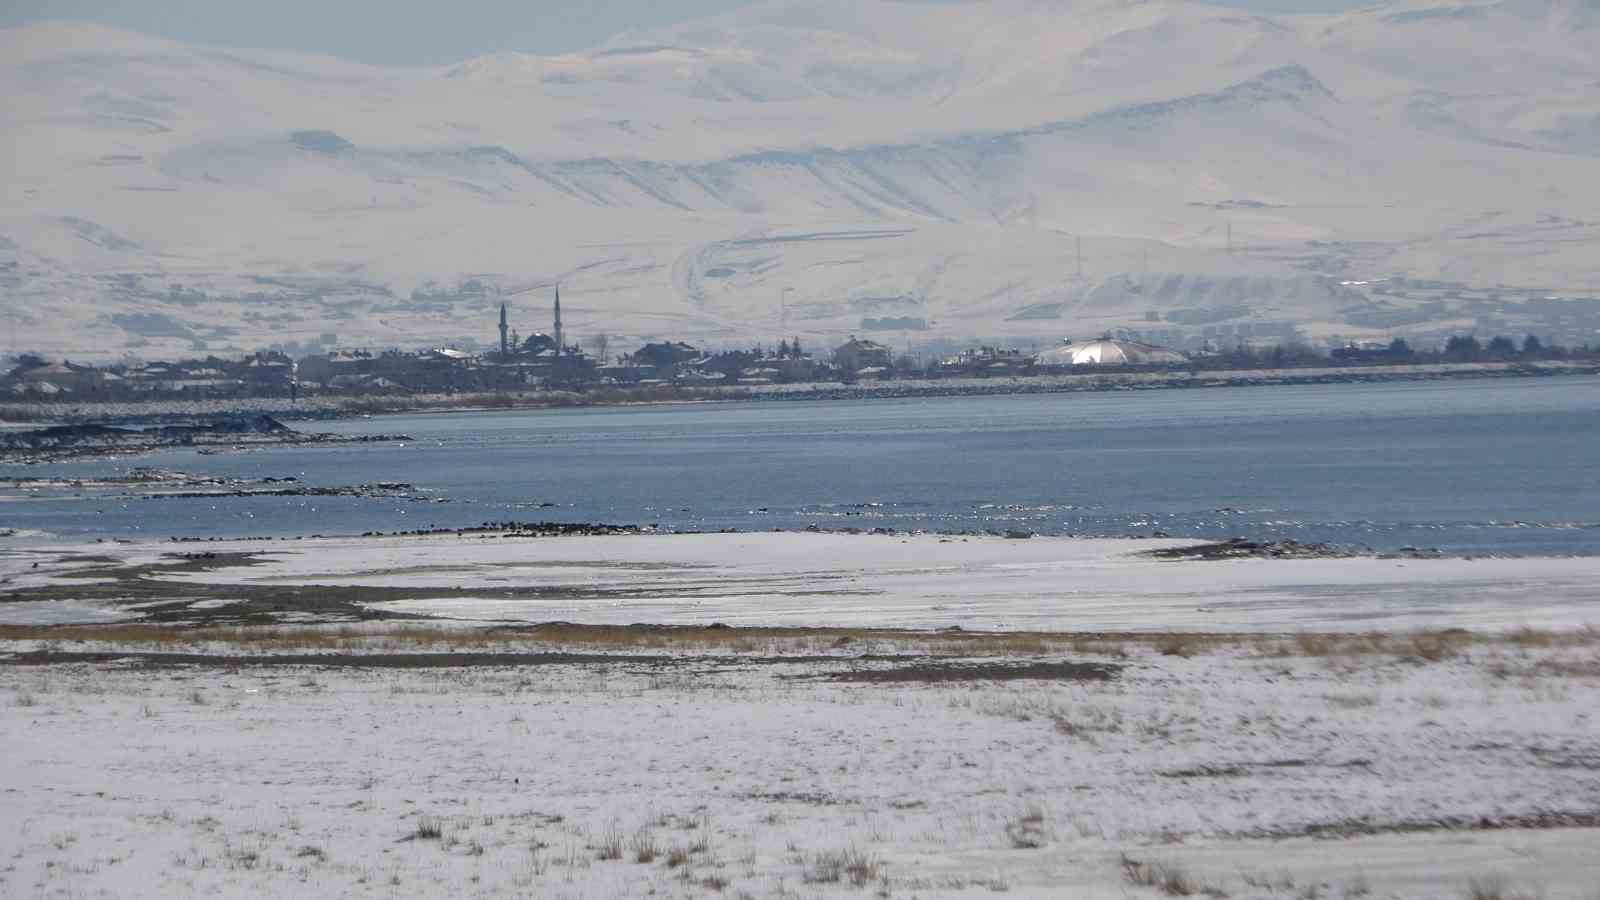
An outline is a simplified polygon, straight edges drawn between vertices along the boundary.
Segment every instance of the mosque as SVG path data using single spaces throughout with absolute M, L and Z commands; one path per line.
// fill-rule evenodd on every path
M 499 323 L 499 356 L 502 361 L 509 361 L 522 356 L 548 356 L 552 364 L 558 364 L 564 353 L 563 333 L 561 313 L 560 289 L 558 284 L 555 288 L 553 320 L 553 334 L 537 332 L 524 341 L 519 340 L 509 325 L 507 303 L 501 303 Z

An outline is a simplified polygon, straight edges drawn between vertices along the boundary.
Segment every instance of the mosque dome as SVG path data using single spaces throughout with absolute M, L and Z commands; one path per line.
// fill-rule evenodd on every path
M 1035 361 L 1037 365 L 1045 367 L 1060 367 L 1084 365 L 1167 365 L 1185 362 L 1183 355 L 1173 350 L 1130 340 L 1105 338 L 1082 343 L 1065 342 L 1060 346 L 1039 354 Z

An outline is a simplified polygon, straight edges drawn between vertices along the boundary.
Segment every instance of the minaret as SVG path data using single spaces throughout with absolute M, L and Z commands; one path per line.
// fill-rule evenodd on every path
M 555 290 L 553 334 L 557 358 L 559 359 L 563 352 L 563 342 L 559 285 L 557 284 Z
M 501 306 L 499 323 L 500 341 L 500 352 L 502 356 L 507 356 L 509 352 L 508 337 L 508 316 L 507 305 L 503 302 Z

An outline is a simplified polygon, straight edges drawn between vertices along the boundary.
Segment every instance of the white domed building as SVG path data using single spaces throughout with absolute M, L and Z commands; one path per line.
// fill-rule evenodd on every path
M 1181 353 L 1165 348 L 1130 340 L 1107 338 L 1080 343 L 1065 341 L 1061 346 L 1042 352 L 1035 357 L 1035 365 L 1044 368 L 1063 368 L 1086 365 L 1119 366 L 1172 365 L 1184 363 L 1186 359 Z

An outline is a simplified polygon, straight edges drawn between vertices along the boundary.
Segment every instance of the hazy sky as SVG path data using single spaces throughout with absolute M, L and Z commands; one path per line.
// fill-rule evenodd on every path
M 289 49 L 328 54 L 378 64 L 441 64 L 491 52 L 513 50 L 546 54 L 587 48 L 625 30 L 658 26 L 744 5 L 751 0 L 375 0 L 0 0 L 0 28 L 49 19 L 88 21 L 118 26 L 173 39 L 235 47 Z M 1328 11 L 1372 4 L 1373 0 L 1236 0 L 1231 4 L 1261 11 Z

